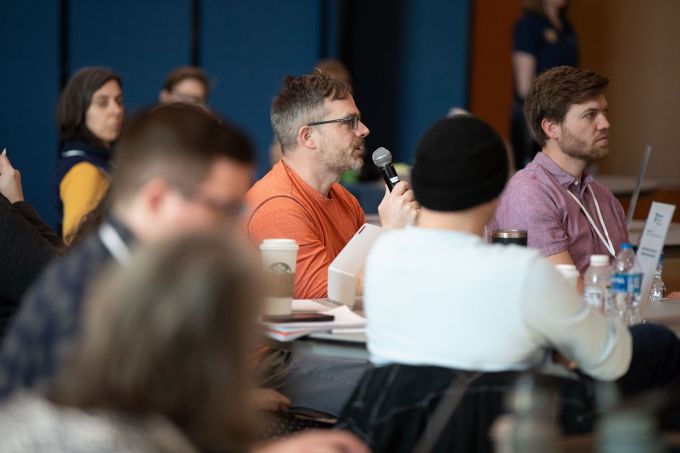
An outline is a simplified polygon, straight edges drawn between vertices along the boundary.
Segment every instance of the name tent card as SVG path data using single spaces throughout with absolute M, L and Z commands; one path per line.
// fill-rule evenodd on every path
M 664 243 L 675 209 L 674 205 L 656 202 L 653 202 L 646 222 L 644 230 L 638 247 L 637 258 L 640 264 L 643 275 L 643 279 L 641 287 L 641 303 L 644 304 L 648 301 L 653 277 L 661 254 L 663 250 Z

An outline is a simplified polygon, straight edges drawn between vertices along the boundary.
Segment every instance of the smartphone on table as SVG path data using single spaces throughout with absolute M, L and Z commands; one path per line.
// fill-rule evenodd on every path
M 262 318 L 263 322 L 280 323 L 314 322 L 320 322 L 333 321 L 335 316 L 320 313 L 306 312 L 294 312 L 286 315 L 263 315 Z

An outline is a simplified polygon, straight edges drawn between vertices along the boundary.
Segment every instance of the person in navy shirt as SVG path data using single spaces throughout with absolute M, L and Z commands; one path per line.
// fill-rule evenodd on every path
M 568 0 L 524 0 L 524 12 L 515 25 L 513 37 L 513 49 L 514 95 L 511 118 L 511 137 L 516 169 L 522 169 L 540 149 L 530 134 L 523 112 L 524 99 L 534 78 L 546 70 L 559 66 L 579 67 L 579 52 L 577 39 L 573 28 L 566 14 Z

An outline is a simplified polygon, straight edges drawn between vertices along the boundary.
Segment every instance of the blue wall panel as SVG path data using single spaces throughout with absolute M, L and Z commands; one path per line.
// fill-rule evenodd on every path
M 120 73 L 123 79 L 125 103 L 128 112 L 155 102 L 167 71 L 177 66 L 191 64 L 191 0 L 118 0 L 114 1 L 70 0 L 70 24 L 69 45 L 70 58 L 69 73 L 73 74 L 79 67 L 95 65 L 107 66 Z
M 397 161 L 411 162 L 416 143 L 425 130 L 437 119 L 446 115 L 450 106 L 466 106 L 468 56 L 469 6 L 470 0 L 374 0 L 368 1 L 348 1 L 345 50 L 347 62 L 353 75 L 356 101 L 371 132 L 367 139 L 367 156 L 377 147 L 384 146 L 390 150 Z M 369 156 L 366 170 L 373 171 Z
M 269 120 L 269 110 L 272 98 L 278 91 L 283 77 L 288 74 L 300 74 L 309 72 L 321 54 L 321 0 L 293 0 L 289 1 L 269 0 L 248 1 L 236 0 L 203 0 L 202 21 L 203 27 L 201 57 L 204 68 L 215 81 L 211 104 L 217 111 L 244 129 L 253 140 L 258 152 L 258 174 L 263 174 L 268 167 L 268 149 L 272 139 L 272 132 Z
M 400 129 L 397 138 L 399 150 L 398 157 L 400 161 L 410 162 L 419 139 L 429 126 L 446 115 L 450 107 L 467 107 L 468 69 L 470 0 L 407 0 L 404 7 L 401 42 L 401 70 L 398 105 Z
M 58 4 L 56 0 L 33 2 L 18 0 L 6 0 L 0 3 L 0 28 L 4 37 L 0 40 L 0 60 L 2 64 L 0 75 L 1 98 L 0 109 L 0 150 L 6 147 L 13 165 L 21 171 L 24 193 L 27 200 L 36 207 L 46 221 L 51 221 L 50 181 L 52 168 L 56 159 L 56 139 L 55 110 L 59 89 L 58 63 L 59 59 L 58 44 L 59 30 Z
M 268 168 L 268 148 L 272 138 L 269 116 L 270 103 L 285 75 L 307 73 L 320 57 L 333 56 L 343 57 L 353 73 L 357 102 L 372 133 L 367 142 L 370 152 L 374 146 L 388 146 L 398 160 L 410 161 L 416 142 L 430 124 L 447 113 L 449 106 L 466 106 L 470 0 L 239 0 L 201 0 L 199 58 L 214 84 L 211 105 L 250 134 L 259 152 L 259 175 Z M 52 219 L 50 181 L 57 148 L 55 108 L 60 88 L 59 1 L 7 0 L 0 2 L 0 26 L 5 38 L 0 41 L 2 108 L 0 112 L 0 147 L 7 147 L 13 162 L 22 172 L 26 197 L 50 223 Z M 155 102 L 164 75 L 172 68 L 192 62 L 192 0 L 69 0 L 68 29 L 68 74 L 85 65 L 107 65 L 123 75 L 127 112 Z

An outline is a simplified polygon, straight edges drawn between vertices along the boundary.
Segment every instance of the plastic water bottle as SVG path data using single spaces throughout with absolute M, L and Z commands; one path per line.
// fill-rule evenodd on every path
M 667 451 L 655 419 L 655 404 L 650 401 L 646 404 L 640 402 L 623 406 L 620 402 L 619 392 L 614 382 L 596 382 L 595 387 L 599 418 L 596 424 L 597 453 L 661 453 Z
M 632 325 L 641 322 L 640 309 L 640 299 L 642 275 L 640 266 L 630 243 L 621 243 L 621 250 L 614 261 L 612 268 L 612 293 L 614 308 L 614 312 L 626 325 Z
M 664 257 L 663 253 L 661 253 L 657 266 L 656 270 L 653 277 L 650 292 L 650 302 L 660 302 L 665 295 L 666 289 L 665 285 L 662 279 L 662 273 L 664 261 Z
M 603 313 L 608 313 L 612 311 L 611 302 L 611 272 L 609 266 L 609 259 L 607 255 L 592 255 L 590 259 L 590 265 L 584 275 L 584 299 L 589 305 Z
M 506 401 L 505 405 L 509 412 L 497 418 L 491 429 L 491 437 L 494 442 L 494 453 L 541 453 L 545 452 L 558 453 L 562 451 L 559 428 L 553 422 L 556 409 L 556 389 L 550 386 L 545 377 L 537 376 L 527 372 L 519 377 L 513 389 L 508 392 L 505 397 Z

